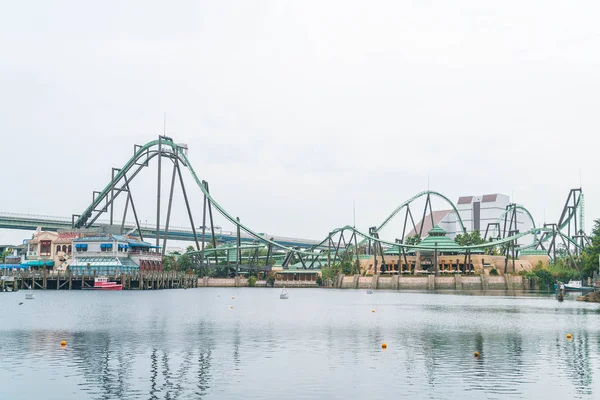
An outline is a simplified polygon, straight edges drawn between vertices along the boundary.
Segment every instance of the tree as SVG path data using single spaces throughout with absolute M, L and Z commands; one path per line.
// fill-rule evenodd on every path
M 165 271 L 177 270 L 177 262 L 176 257 L 174 254 L 170 253 L 170 254 L 164 256 L 163 259 L 163 266 Z
M 177 264 L 183 272 L 187 270 L 192 269 L 193 265 L 192 257 L 188 254 L 182 254 L 177 261 Z
M 461 246 L 465 246 L 480 245 L 486 243 L 485 239 L 481 237 L 479 230 L 475 230 L 470 233 L 458 234 L 455 238 L 455 242 Z
M 584 278 L 592 277 L 594 272 L 598 272 L 599 268 L 600 246 L 600 219 L 596 219 L 594 222 L 594 227 L 592 231 L 591 240 L 591 244 L 584 249 L 582 256 L 582 274 Z
M 471 244 L 474 245 L 480 245 L 486 243 L 486 241 L 481 235 L 479 231 L 480 230 L 474 230 L 471 234 Z
M 187 252 L 192 252 L 196 250 L 193 246 L 189 245 L 191 246 L 187 246 L 186 251 Z
M 4 263 L 5 263 L 5 259 L 12 254 L 10 250 L 9 252 L 10 249 L 5 249 L 0 256 L 0 260 Z
M 414 236 L 407 236 L 404 241 L 405 244 L 410 245 L 417 245 L 421 243 L 421 238 L 419 234 L 415 234 Z
M 344 275 L 351 275 L 354 271 L 354 266 L 351 260 L 344 260 L 341 264 L 341 270 Z

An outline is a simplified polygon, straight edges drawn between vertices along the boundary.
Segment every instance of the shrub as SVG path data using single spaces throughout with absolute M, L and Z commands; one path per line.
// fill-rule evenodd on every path
M 492 268 L 489 273 L 489 275 L 496 276 L 500 275 L 499 274 L 498 270 L 496 268 Z
M 256 285 L 257 278 L 254 276 L 250 276 L 248 279 L 248 283 L 249 287 L 255 287 Z
M 323 281 L 320 275 L 318 277 L 317 275 L 316 283 L 318 286 L 322 286 L 323 285 Z
M 549 290 L 552 289 L 555 282 L 555 279 L 549 271 L 544 269 L 537 269 L 539 270 L 535 270 L 534 275 L 538 278 L 540 286 L 540 288 L 547 289 Z
M 269 274 L 266 280 L 267 287 L 268 286 L 273 287 L 275 283 L 275 276 L 273 274 Z
M 342 262 L 341 267 L 342 273 L 345 275 L 349 275 L 353 274 L 354 268 L 353 263 L 350 261 L 347 260 Z

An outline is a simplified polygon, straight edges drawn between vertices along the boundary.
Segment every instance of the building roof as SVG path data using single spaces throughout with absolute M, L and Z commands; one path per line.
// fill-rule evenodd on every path
M 141 247 L 160 248 L 160 246 L 154 246 L 150 243 L 128 236 L 118 235 L 97 235 L 95 236 L 89 236 L 77 238 L 73 238 L 73 242 L 120 242 L 127 243 L 133 247 Z
M 430 249 L 411 249 L 406 251 L 407 254 L 413 254 L 419 251 L 424 255 L 433 253 L 433 249 L 437 248 L 438 252 L 441 254 L 448 254 L 459 253 L 464 254 L 466 250 L 450 238 L 446 236 L 446 231 L 438 226 L 436 226 L 428 231 L 428 236 L 423 239 L 419 244 L 419 246 L 426 246 Z M 398 254 L 398 247 L 394 247 L 386 251 L 387 254 Z M 471 249 L 469 253 L 474 254 L 482 253 L 482 251 L 478 249 Z
M 443 210 L 439 211 L 433 211 L 433 226 L 431 220 L 431 214 L 427 214 L 423 221 L 420 221 L 416 226 L 416 230 L 412 229 L 407 236 L 413 236 L 421 231 L 421 225 L 424 224 L 422 231 L 424 233 L 428 232 L 436 226 L 449 214 L 454 210 Z
M 54 242 L 59 243 L 69 243 L 74 239 L 78 238 L 79 234 L 75 232 L 58 232 L 58 238 L 54 240 Z

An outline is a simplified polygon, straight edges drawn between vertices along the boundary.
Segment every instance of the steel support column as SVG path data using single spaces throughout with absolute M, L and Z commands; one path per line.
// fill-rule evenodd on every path
M 171 183 L 169 197 L 167 213 L 166 219 L 165 230 L 163 241 L 162 256 L 164 257 L 166 250 L 166 246 L 168 238 L 168 233 L 171 213 L 173 196 L 176 176 L 177 166 L 178 161 L 176 157 L 174 160 Z
M 160 242 L 160 211 L 161 189 L 161 170 L 162 148 L 162 136 L 159 136 L 158 145 L 158 164 L 157 187 L 157 205 L 156 212 L 157 210 L 156 233 L 156 246 L 159 246 Z
M 197 250 L 200 250 L 200 246 L 199 246 L 197 234 L 191 210 L 189 203 L 186 189 L 183 180 L 181 170 L 177 161 L 176 166 L 178 175 L 185 203 L 193 234 Z

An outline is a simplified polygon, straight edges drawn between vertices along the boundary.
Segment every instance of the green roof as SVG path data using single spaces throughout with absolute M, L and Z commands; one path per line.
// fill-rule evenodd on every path
M 419 251 L 423 254 L 427 254 L 432 253 L 435 248 L 441 253 L 464 253 L 468 250 L 458 244 L 452 239 L 446 236 L 446 231 L 437 225 L 429 231 L 427 236 L 418 245 L 426 247 L 429 249 L 411 249 L 407 250 L 407 254 L 413 254 Z M 398 247 L 388 250 L 387 253 L 394 254 L 398 253 Z M 484 252 L 482 250 L 476 249 L 471 249 L 469 253 L 475 254 Z
M 536 250 L 530 249 L 532 250 L 524 250 L 520 252 L 520 255 L 526 256 L 527 255 L 547 255 L 547 251 L 545 250 Z

